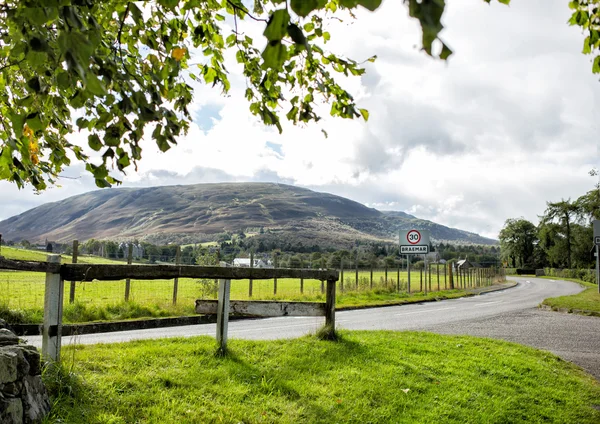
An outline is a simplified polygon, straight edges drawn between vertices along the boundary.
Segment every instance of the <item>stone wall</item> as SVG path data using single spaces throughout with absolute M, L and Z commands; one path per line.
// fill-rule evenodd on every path
M 50 409 L 50 405 L 48 395 L 41 378 L 41 368 L 40 355 L 35 347 L 19 343 L 18 337 L 12 332 L 4 322 L 0 319 L 0 424 L 25 424 L 41 422 Z

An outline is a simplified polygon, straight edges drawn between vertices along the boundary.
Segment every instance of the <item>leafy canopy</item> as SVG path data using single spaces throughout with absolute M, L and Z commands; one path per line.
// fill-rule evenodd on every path
M 600 0 L 574 0 L 569 2 L 569 6 L 573 11 L 572 15 L 569 21 L 569 25 L 576 25 L 581 27 L 586 37 L 583 44 L 583 53 L 588 54 L 593 56 L 592 63 L 592 72 L 597 74 L 600 73 Z
M 191 117 L 188 110 L 193 93 L 190 81 L 200 81 L 226 92 L 231 88 L 223 58 L 227 50 L 233 49 L 247 82 L 246 96 L 251 112 L 268 125 L 274 125 L 281 131 L 281 118 L 296 123 L 320 120 L 315 105 L 323 101 L 330 105 L 330 114 L 342 118 L 368 117 L 368 112 L 357 107 L 353 98 L 337 81 L 335 75 L 357 76 L 365 73 L 360 63 L 328 51 L 324 47 L 330 36 L 326 29 L 327 17 L 353 17 L 353 11 L 360 7 L 375 11 L 382 0 L 255 0 L 251 10 L 240 0 L 164 0 L 129 2 L 114 0 L 0 0 L 0 180 L 8 180 L 22 187 L 29 183 L 39 191 L 54 183 L 62 170 L 74 159 L 84 163 L 100 188 L 118 182 L 109 172 L 113 170 L 124 172 L 142 158 L 141 139 L 148 132 L 162 152 L 168 150 L 188 128 Z M 445 0 L 402 0 L 408 7 L 408 13 L 421 23 L 423 50 L 428 54 L 446 60 L 453 51 L 439 39 Z M 258 21 L 264 28 L 263 38 L 255 40 L 243 33 L 248 20 Z M 68 141 L 67 135 L 77 130 L 89 135 L 85 149 Z M 88 157 L 89 148 L 98 153 L 99 159 Z M 436 39 L 442 44 L 438 52 L 433 48 Z M 510 0 L 497 0 L 507 5 Z

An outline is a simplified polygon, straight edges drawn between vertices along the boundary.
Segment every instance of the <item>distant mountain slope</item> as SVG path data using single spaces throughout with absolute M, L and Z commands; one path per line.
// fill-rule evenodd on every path
M 496 242 L 464 231 L 450 228 L 417 218 L 402 212 L 382 212 L 342 197 L 287 185 L 270 183 L 220 183 L 179 186 L 167 186 L 135 189 L 129 188 L 105 189 L 71 197 L 59 202 L 45 204 L 0 222 L 0 232 L 6 240 L 28 240 L 32 242 L 46 239 L 62 242 L 73 240 L 102 239 L 146 239 L 156 242 L 176 242 L 205 240 L 225 231 L 233 232 L 264 229 L 280 238 L 291 232 L 306 238 L 308 243 L 336 246 L 351 244 L 358 239 L 375 239 L 394 240 L 398 229 L 415 228 L 429 229 L 436 240 L 489 244 Z

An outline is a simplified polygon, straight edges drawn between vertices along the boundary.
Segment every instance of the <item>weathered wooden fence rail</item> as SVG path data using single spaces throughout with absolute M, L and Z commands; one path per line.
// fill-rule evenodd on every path
M 0 256 L 0 269 L 46 273 L 46 283 L 44 303 L 44 322 L 42 328 L 42 354 L 45 358 L 56 361 L 60 361 L 64 281 L 107 281 L 127 279 L 150 280 L 185 278 L 219 279 L 218 301 L 196 301 L 196 312 L 206 314 L 217 314 L 217 339 L 221 349 L 226 349 L 228 320 L 231 312 L 256 316 L 284 316 L 288 315 L 325 316 L 325 324 L 330 332 L 335 330 L 335 307 L 336 285 L 339 275 L 335 270 L 286 269 L 274 268 L 243 268 L 211 267 L 184 265 L 123 265 L 101 264 L 60 264 L 60 255 L 48 255 L 48 262 L 37 262 L 6 259 Z M 326 303 L 258 301 L 230 301 L 230 292 L 231 280 L 260 279 L 275 279 L 278 278 L 290 278 L 313 279 L 327 283 Z

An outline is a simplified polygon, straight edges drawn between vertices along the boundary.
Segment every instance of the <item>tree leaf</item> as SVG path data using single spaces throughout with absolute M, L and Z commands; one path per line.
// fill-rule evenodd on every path
M 365 121 L 368 121 L 369 117 L 369 113 L 368 110 L 360 108 L 359 107 L 359 111 Z
M 271 41 L 265 48 L 262 54 L 263 61 L 263 67 L 267 69 L 271 68 L 274 69 L 281 69 L 287 58 L 287 48 L 279 41 Z
M 102 147 L 103 146 L 101 141 L 98 135 L 96 134 L 92 134 L 88 136 L 88 145 L 95 151 L 99 151 Z
M 358 0 L 358 4 L 362 6 L 371 11 L 374 11 L 381 6 L 382 0 Z
M 324 8 L 327 3 L 327 0 L 291 0 L 290 5 L 293 11 L 298 15 L 302 17 L 308 16 L 312 11 Z
M 187 49 L 178 47 L 174 49 L 173 49 L 171 53 L 171 57 L 172 57 L 177 61 L 181 61 L 185 56 L 187 52 Z
M 286 9 L 281 9 L 274 11 L 270 18 L 263 34 L 270 41 L 280 41 L 287 33 L 287 27 L 289 23 L 290 19 L 290 15 Z
M 93 95 L 98 96 L 105 96 L 107 93 L 106 89 L 104 85 L 94 73 L 88 73 L 86 80 L 86 87 Z
M 453 53 L 451 49 L 444 43 L 442 43 L 442 49 L 440 53 L 440 59 L 445 60 L 447 60 L 449 56 L 451 56 Z
M 110 188 L 111 186 L 111 184 L 105 179 L 95 179 L 95 183 L 98 188 Z
M 339 0 L 339 4 L 346 8 L 351 9 L 355 8 L 358 5 L 359 1 L 360 0 Z
M 303 32 L 297 25 L 293 24 L 289 24 L 287 28 L 287 31 L 294 43 L 308 47 L 307 39 L 306 38 Z
M 34 132 L 39 131 L 44 129 L 44 125 L 41 120 L 40 118 L 40 114 L 38 113 L 34 113 L 27 116 L 26 122 L 27 124 Z
M 597 56 L 594 60 L 592 70 L 592 72 L 596 74 L 599 73 L 600 73 L 600 56 Z

